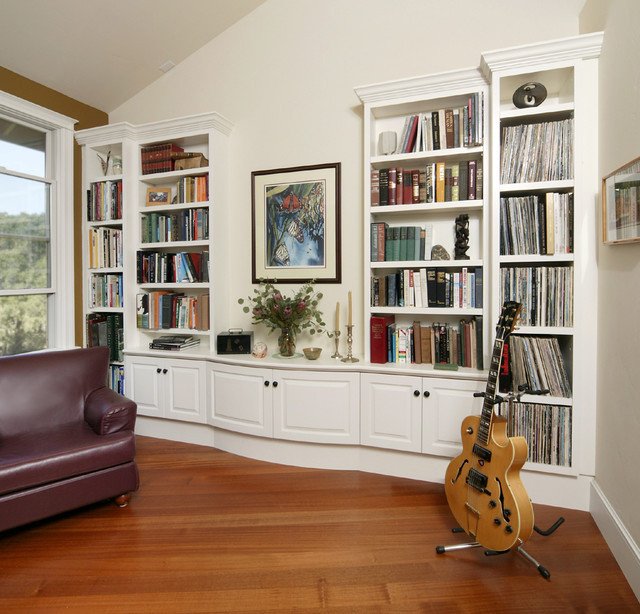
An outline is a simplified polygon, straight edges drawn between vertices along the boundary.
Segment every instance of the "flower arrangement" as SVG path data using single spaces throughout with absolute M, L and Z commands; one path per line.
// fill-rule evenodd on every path
M 262 281 L 254 291 L 254 295 L 246 298 L 250 305 L 244 305 L 245 298 L 238 299 L 238 303 L 244 306 L 243 311 L 252 315 L 252 324 L 264 323 L 271 330 L 281 330 L 279 342 L 280 352 L 283 356 L 291 356 L 295 351 L 295 336 L 307 329 L 311 335 L 324 332 L 325 323 L 318 307 L 319 300 L 323 297 L 322 293 L 315 290 L 313 281 L 302 285 L 293 296 L 287 297 L 271 283 Z M 283 336 L 287 336 L 289 340 L 282 340 Z

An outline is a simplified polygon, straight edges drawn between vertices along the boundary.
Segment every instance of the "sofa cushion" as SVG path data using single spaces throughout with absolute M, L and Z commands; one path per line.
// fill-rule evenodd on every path
M 107 377 L 109 350 L 105 347 L 43 352 L 13 356 L 0 357 L 0 441 L 38 429 L 54 428 L 60 425 L 82 421 L 86 399 L 93 391 L 105 386 Z
M 54 429 L 39 429 L 27 434 L 18 435 L 0 441 L 0 494 L 23 490 L 74 476 L 81 475 L 132 461 L 135 455 L 135 444 L 133 432 L 125 431 L 104 435 L 97 435 L 85 421 L 77 423 L 59 426 Z

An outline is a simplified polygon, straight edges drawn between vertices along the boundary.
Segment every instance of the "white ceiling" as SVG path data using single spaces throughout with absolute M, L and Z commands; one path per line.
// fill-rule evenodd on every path
M 169 60 L 177 64 L 260 5 L 266 0 L 0 0 L 0 65 L 12 71 L 106 112 L 110 112 L 163 74 L 158 67 Z

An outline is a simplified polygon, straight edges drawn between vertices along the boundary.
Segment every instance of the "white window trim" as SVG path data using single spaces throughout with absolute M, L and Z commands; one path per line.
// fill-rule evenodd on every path
M 49 348 L 68 348 L 74 346 L 75 329 L 74 324 L 74 255 L 73 236 L 74 222 L 73 183 L 73 144 L 75 120 L 7 93 L 0 91 L 0 114 L 10 119 L 43 129 L 48 132 L 50 160 L 47 164 L 46 178 L 51 184 L 51 283 L 54 290 L 52 308 L 50 312 Z

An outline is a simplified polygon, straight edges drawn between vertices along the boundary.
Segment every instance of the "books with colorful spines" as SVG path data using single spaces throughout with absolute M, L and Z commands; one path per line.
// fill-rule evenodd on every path
M 475 160 L 470 160 L 468 167 L 468 199 L 472 200 L 476 199 L 476 194 L 477 190 L 476 186 L 477 182 L 477 166 L 478 162 Z
M 428 268 L 426 272 L 427 278 L 427 287 L 428 307 L 438 307 L 437 292 L 437 269 L 433 268 Z
M 436 164 L 435 193 L 436 197 L 434 202 L 445 202 L 445 162 L 437 162 Z
M 371 207 L 380 205 L 380 184 L 379 169 L 371 169 L 371 196 L 370 203 Z
M 396 204 L 397 182 L 397 168 L 388 168 L 388 204 L 391 206 Z
M 378 364 L 383 364 L 388 362 L 388 333 L 387 328 L 394 323 L 394 316 L 371 316 L 370 321 L 370 362 Z
M 396 198 L 395 205 L 407 204 L 404 200 L 404 180 L 405 170 L 401 167 L 396 167 Z
M 141 161 L 145 162 L 164 161 L 171 158 L 172 154 L 183 153 L 184 149 L 176 144 L 169 142 L 164 143 L 160 143 L 148 146 L 141 147 Z
M 433 144 L 433 150 L 437 150 L 441 149 L 440 135 L 439 116 L 438 110 L 431 113 L 432 136 Z
M 446 148 L 454 148 L 454 126 L 453 122 L 454 120 L 453 113 L 453 109 L 444 109 L 445 123 L 445 130 Z
M 385 206 L 389 205 L 389 169 L 379 169 L 379 206 Z
M 403 172 L 403 204 L 412 204 L 413 184 L 413 171 L 408 169 Z

